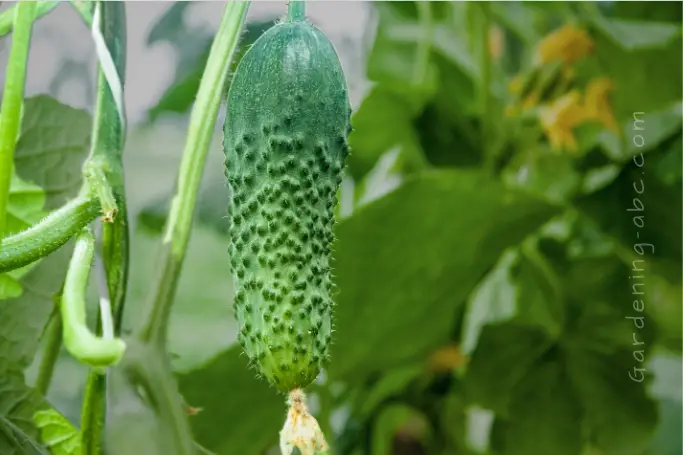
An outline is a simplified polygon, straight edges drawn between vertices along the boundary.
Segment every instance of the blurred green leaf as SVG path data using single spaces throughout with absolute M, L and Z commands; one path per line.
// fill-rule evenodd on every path
M 612 19 L 605 18 L 597 15 L 592 17 L 593 19 L 592 23 L 603 33 L 624 49 L 630 51 L 663 47 L 673 40 L 681 37 L 681 27 L 674 24 L 643 21 Z
M 5 455 L 48 455 L 48 451 L 37 442 L 38 431 L 33 424 L 32 417 L 35 412 L 46 407 L 45 403 L 38 393 L 24 385 L 23 380 L 20 374 L 10 374 L 3 372 L 0 376 L 0 454 Z M 3 320 L 3 325 L 7 322 Z
M 595 38 L 595 56 L 600 72 L 614 80 L 615 88 L 612 97 L 616 119 L 632 119 L 634 111 L 648 113 L 666 109 L 683 98 L 683 88 L 680 83 L 683 78 L 683 63 L 682 42 L 680 36 L 670 42 L 663 48 L 628 51 L 616 44 L 603 32 L 598 32 Z
M 82 455 L 81 437 L 80 433 L 67 419 L 54 409 L 49 409 L 36 412 L 33 417 L 33 421 L 41 433 L 41 441 L 49 448 L 53 455 Z
M 524 195 L 507 191 L 500 185 L 474 172 L 452 171 L 432 171 L 407 181 L 395 191 L 360 208 L 353 216 L 342 221 L 337 228 L 338 243 L 333 263 L 340 291 L 336 312 L 336 341 L 332 347 L 332 363 L 329 370 L 331 378 L 357 380 L 374 371 L 379 371 L 409 359 L 422 356 L 446 340 L 454 322 L 454 314 L 479 279 L 495 262 L 505 248 L 520 241 L 556 212 L 555 208 Z M 477 207 L 476 212 L 467 208 Z
M 581 417 L 579 405 L 569 392 L 573 385 L 567 380 L 565 368 L 558 360 L 536 364 L 521 382 L 514 388 L 509 417 L 505 419 L 497 419 L 494 425 L 492 438 L 494 447 L 507 455 L 539 455 L 543 454 L 572 455 L 579 454 L 582 448 L 581 433 Z
M 400 392 L 412 381 L 419 376 L 423 369 L 422 364 L 411 364 L 406 366 L 397 368 L 393 370 L 389 370 L 378 379 L 376 383 L 366 390 L 362 397 L 362 403 L 359 410 L 359 414 L 363 416 L 369 415 L 372 412 L 385 400 L 389 397 Z
M 538 197 L 544 198 L 555 203 L 565 203 L 578 193 L 582 183 L 580 174 L 575 168 L 574 160 L 570 156 L 553 153 L 546 149 L 542 148 L 525 153 L 519 154 L 515 159 L 502 173 L 502 178 L 510 187 L 523 189 Z
M 631 379 L 628 373 L 635 366 L 639 366 L 633 357 L 632 348 L 623 350 L 608 356 L 584 350 L 580 351 L 571 350 L 567 352 L 567 369 L 574 393 L 583 410 L 582 420 L 589 439 L 594 447 L 606 454 L 633 453 L 643 450 L 652 436 L 658 420 L 656 404 L 647 396 L 644 385 Z M 629 400 L 623 400 L 626 395 Z
M 218 455 L 229 455 L 237 453 L 262 453 L 269 445 L 277 442 L 279 431 L 286 417 L 285 397 L 276 393 L 264 379 L 257 379 L 255 371 L 248 368 L 246 359 L 239 346 L 233 346 L 206 364 L 193 371 L 179 375 L 179 388 L 189 406 L 201 408 L 200 412 L 191 418 L 193 431 L 198 441 L 205 447 Z
M 399 404 L 395 404 L 382 409 L 374 423 L 372 435 L 372 446 L 370 450 L 370 455 L 390 455 L 394 453 L 394 438 L 398 430 L 405 426 L 423 418 L 417 410 L 406 405 Z M 410 435 L 413 436 L 423 436 L 421 435 Z
M 510 402 L 514 388 L 525 378 L 531 368 L 551 346 L 551 342 L 545 334 L 540 329 L 512 323 L 485 325 L 481 331 L 478 344 L 471 357 L 464 383 L 465 392 L 468 402 L 492 410 L 498 415 L 512 418 L 510 407 Z
M 401 147 L 401 153 L 413 162 L 421 162 L 422 152 L 416 142 L 416 135 L 413 129 L 412 120 L 415 114 L 414 110 L 405 102 L 401 95 L 386 89 L 381 84 L 374 87 L 363 101 L 359 109 L 354 112 L 351 120 L 354 129 L 349 138 L 351 153 L 348 159 L 348 168 L 353 178 L 359 180 L 367 174 L 372 169 L 383 154 L 396 146 Z

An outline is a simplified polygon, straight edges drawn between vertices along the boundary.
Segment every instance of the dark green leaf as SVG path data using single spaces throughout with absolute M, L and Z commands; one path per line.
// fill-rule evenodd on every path
M 476 349 L 472 355 L 465 380 L 465 392 L 468 402 L 490 409 L 502 416 L 508 416 L 512 419 L 510 407 L 513 389 L 525 378 L 529 370 L 551 346 L 551 342 L 543 332 L 536 328 L 512 324 L 499 324 L 485 326 L 482 331 Z
M 492 438 L 494 447 L 506 455 L 541 455 L 545 454 L 562 455 L 576 455 L 580 453 L 583 445 L 581 439 L 581 417 L 579 405 L 570 394 L 571 386 L 567 379 L 566 370 L 559 361 L 555 360 L 536 365 L 528 373 L 524 379 L 514 390 L 508 419 L 497 419 L 494 425 Z
M 652 436 L 657 424 L 657 413 L 656 404 L 646 394 L 644 385 L 632 379 L 629 375 L 633 368 L 642 366 L 632 355 L 639 347 L 632 347 L 607 356 L 587 350 L 570 350 L 567 354 L 567 369 L 577 401 L 583 410 L 583 426 L 592 445 L 606 454 L 637 453 L 643 450 Z
M 180 389 L 188 405 L 202 409 L 197 415 L 191 417 L 193 431 L 198 441 L 206 448 L 219 455 L 229 455 L 239 453 L 259 454 L 271 444 L 278 441 L 278 433 L 286 418 L 285 397 L 278 394 L 270 387 L 264 379 L 257 379 L 255 371 L 247 367 L 247 360 L 237 345 L 221 354 L 205 365 L 179 377 Z

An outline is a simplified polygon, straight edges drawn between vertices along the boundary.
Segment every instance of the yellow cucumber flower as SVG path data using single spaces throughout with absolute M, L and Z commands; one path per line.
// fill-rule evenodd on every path
M 577 145 L 574 135 L 574 128 L 582 123 L 586 120 L 585 110 L 581 104 L 581 98 L 578 91 L 574 90 L 559 98 L 550 104 L 539 107 L 538 112 L 541 125 L 550 143 L 551 148 L 556 151 L 565 150 L 576 151 Z
M 614 88 L 612 83 L 607 77 L 601 77 L 592 80 L 588 85 L 585 92 L 584 108 L 589 119 L 596 120 L 601 123 L 607 128 L 617 133 L 619 129 L 613 113 L 609 98 L 609 94 Z
M 571 24 L 567 24 L 543 38 L 536 48 L 534 59 L 535 65 L 542 65 L 553 61 L 560 60 L 567 64 L 571 64 L 581 59 L 592 52 L 594 44 L 591 38 L 584 30 L 578 28 Z

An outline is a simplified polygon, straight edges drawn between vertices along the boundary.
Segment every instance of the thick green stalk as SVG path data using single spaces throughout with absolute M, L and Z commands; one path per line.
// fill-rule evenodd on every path
M 43 220 L 27 229 L 3 239 L 0 243 L 0 273 L 20 268 L 52 253 L 62 246 L 73 236 L 101 214 L 100 204 L 97 198 L 86 194 L 70 201 L 63 206 L 47 215 Z
M 2 238 L 5 231 L 7 205 L 9 200 L 9 191 L 13 168 L 14 154 L 17 136 L 19 131 L 21 112 L 24 94 L 26 69 L 32 30 L 32 25 L 35 18 L 36 3 L 31 1 L 20 1 L 16 6 L 13 24 L 14 29 L 8 63 L 5 75 L 5 83 L 0 114 L 0 238 Z
M 102 235 L 102 255 L 104 263 L 107 285 L 106 291 L 113 313 L 115 333 L 119 332 L 125 301 L 129 264 L 129 241 L 128 218 L 125 195 L 123 166 L 122 159 L 125 137 L 124 115 L 119 112 L 110 87 L 100 64 L 98 75 L 97 99 L 93 124 L 92 146 L 89 161 L 103 164 L 105 168 L 105 180 L 99 184 L 105 184 L 99 191 L 100 197 L 106 200 L 106 185 L 110 187 L 116 202 L 116 216 L 112 222 L 103 224 Z M 103 432 L 106 410 L 106 401 L 107 377 L 92 369 L 88 377 L 81 415 L 83 449 L 87 455 L 100 455 L 104 453 Z M 124 2 L 100 2 L 100 32 L 108 50 L 120 81 L 125 80 L 126 38 L 126 18 Z M 87 15 L 93 8 L 77 8 L 87 23 L 91 23 L 92 18 Z M 101 333 L 101 318 L 98 318 L 98 334 Z M 95 186 L 99 183 L 92 179 L 90 184 Z
M 213 42 L 191 115 L 188 133 L 177 181 L 177 192 L 173 200 L 163 239 L 158 277 L 152 289 L 152 293 L 127 355 L 124 360 L 127 375 L 148 391 L 165 434 L 173 438 L 174 455 L 194 455 L 195 448 L 190 427 L 165 348 L 168 322 L 180 272 L 190 235 L 198 192 L 225 83 L 239 40 L 250 2 L 239 2 L 229 1 L 226 5 L 220 26 Z
M 173 199 L 164 234 L 158 277 L 156 281 L 141 324 L 136 333 L 136 337 L 144 342 L 153 342 L 161 346 L 165 345 L 167 324 L 177 285 L 178 278 L 190 235 L 198 192 L 212 136 L 225 82 L 239 39 L 248 7 L 250 2 L 229 1 L 226 6 L 220 26 L 211 48 L 210 53 L 190 118 L 190 123 L 177 181 L 177 192 Z
M 0 37 L 1 37 L 11 32 L 14 26 L 14 19 L 16 6 L 12 6 L 5 11 L 0 15 Z M 58 1 L 42 1 L 36 2 L 36 6 L 34 16 L 34 21 L 52 11 L 59 3 Z
M 288 4 L 287 22 L 292 22 L 303 21 L 306 19 L 305 6 L 305 1 L 297 0 L 291 0 Z

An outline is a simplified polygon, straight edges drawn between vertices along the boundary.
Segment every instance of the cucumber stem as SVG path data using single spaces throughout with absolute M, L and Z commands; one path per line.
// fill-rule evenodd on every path
M 305 21 L 306 17 L 305 6 L 305 1 L 299 0 L 291 0 L 288 4 L 287 22 L 292 22 Z
M 100 215 L 101 211 L 98 199 L 94 196 L 87 195 L 73 199 L 60 208 L 52 212 L 36 224 L 25 230 L 0 240 L 0 273 L 6 272 L 26 266 L 53 252 L 65 244 L 70 238 Z

